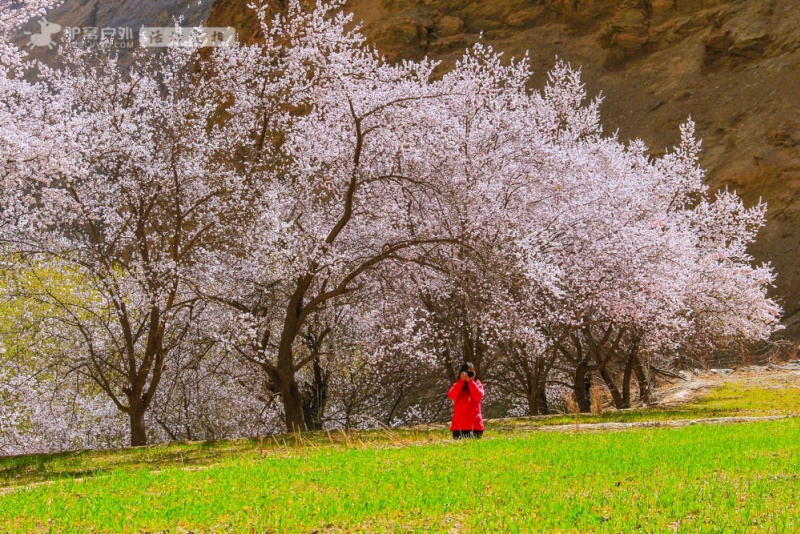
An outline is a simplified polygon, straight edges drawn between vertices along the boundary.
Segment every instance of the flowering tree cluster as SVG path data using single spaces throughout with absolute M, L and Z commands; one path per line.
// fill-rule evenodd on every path
M 39 65 L 38 80 L 28 83 L 21 78 L 22 60 L 0 41 L 4 127 L 0 128 L 0 244 L 4 248 L 4 300 L 34 315 L 36 356 L 50 377 L 70 377 L 71 390 L 108 419 L 114 408 L 128 420 L 131 445 L 153 439 L 192 439 L 273 432 L 279 418 L 286 430 L 397 424 L 438 418 L 446 406 L 442 394 L 461 362 L 469 359 L 510 405 L 523 401 L 530 413 L 546 413 L 555 394 L 570 389 L 580 408 L 588 411 L 587 377 L 593 372 L 606 384 L 617 407 L 630 406 L 633 376 L 645 398 L 654 361 L 663 368 L 682 351 L 748 339 L 765 339 L 776 329 L 780 308 L 765 294 L 774 276 L 769 266 L 754 267 L 746 250 L 764 220 L 765 205 L 748 208 L 730 191 L 710 195 L 703 183 L 692 123 L 683 126 L 681 145 L 661 158 L 651 158 L 642 142 L 624 143 L 600 130 L 599 99 L 588 102 L 578 71 L 559 61 L 542 91 L 529 90 L 532 74 L 525 59 L 505 63 L 500 54 L 479 43 L 452 70 L 437 80 L 433 61 L 386 63 L 333 2 L 308 11 L 291 1 L 286 13 L 268 20 L 266 8 L 257 9 L 265 36 L 260 43 L 216 49 L 210 56 L 176 45 L 159 54 L 140 49 L 131 67 L 122 68 L 110 52 L 62 44 L 60 68 Z M 3 397 L 34 396 L 35 387 L 21 386 Z

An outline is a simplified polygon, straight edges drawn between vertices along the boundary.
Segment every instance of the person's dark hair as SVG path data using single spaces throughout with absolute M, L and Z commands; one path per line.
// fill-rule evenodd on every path
M 467 371 L 470 369 L 474 369 L 474 365 L 470 362 L 465 362 L 461 367 L 457 376 L 460 380 L 461 374 L 462 373 Z M 463 385 L 462 389 L 468 391 L 468 384 L 465 382 Z M 475 376 L 474 374 L 473 377 Z
M 469 369 L 473 369 L 474 371 L 475 366 L 470 362 L 465 362 L 461 367 L 458 374 L 459 378 L 461 374 L 462 373 L 468 371 Z

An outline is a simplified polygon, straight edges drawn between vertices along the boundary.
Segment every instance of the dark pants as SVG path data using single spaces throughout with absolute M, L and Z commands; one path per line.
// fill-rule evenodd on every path
M 483 430 L 452 430 L 453 438 L 457 440 L 464 438 L 473 438 L 480 439 L 483 433 Z

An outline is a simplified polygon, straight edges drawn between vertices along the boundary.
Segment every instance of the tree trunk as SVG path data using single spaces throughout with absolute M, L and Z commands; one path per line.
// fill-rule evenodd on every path
M 636 355 L 633 364 L 633 371 L 638 381 L 640 399 L 646 404 L 650 403 L 651 397 L 650 384 L 646 373 L 640 359 Z
M 315 357 L 312 363 L 313 367 L 313 381 L 304 392 L 304 396 L 303 409 L 305 421 L 308 430 L 322 430 L 323 426 L 324 412 L 327 399 L 327 378 L 324 373 L 319 359 Z
M 622 392 L 622 408 L 631 408 L 631 384 L 630 384 L 633 373 L 633 355 L 631 352 L 626 360 L 626 364 L 623 375 Z
M 540 415 L 549 415 L 549 407 L 546 395 L 546 391 L 543 387 L 539 392 L 538 397 L 538 409 Z
M 639 341 L 638 337 L 633 337 L 628 353 L 623 375 L 622 408 L 631 408 L 631 380 L 634 370 L 634 366 L 638 361 L 638 351 Z
M 529 407 L 529 415 L 547 415 L 549 410 L 546 395 L 546 390 L 547 372 L 545 368 L 545 363 L 543 358 L 540 357 L 536 359 L 533 373 L 527 373 L 528 385 L 528 391 L 526 396 Z
M 583 361 L 578 364 L 575 375 L 573 388 L 575 393 L 576 402 L 581 413 L 588 413 L 591 411 L 590 406 L 590 391 L 587 387 L 586 381 L 587 375 L 590 371 L 587 361 Z
M 546 395 L 540 390 L 526 396 L 528 402 L 529 410 L 529 415 L 533 416 L 540 415 L 547 415 L 549 411 Z
M 538 372 L 538 368 L 534 366 L 534 371 L 531 373 L 527 364 L 523 363 L 525 368 L 523 373 L 521 373 L 526 383 L 526 399 L 529 407 L 528 411 L 530 416 L 534 416 L 539 415 L 539 408 L 537 400 L 538 394 L 538 383 L 539 379 Z
M 132 402 L 129 412 L 130 428 L 130 446 L 142 446 L 147 445 L 147 439 L 145 419 L 145 408 L 138 402 L 139 406 L 134 406 Z
M 281 373 L 279 388 L 285 414 L 285 421 L 287 432 L 302 432 L 306 430 L 305 420 L 303 410 L 303 398 L 297 383 L 293 372 L 289 373 Z
M 278 364 L 274 372 L 274 378 L 277 383 L 284 408 L 287 432 L 304 432 L 306 428 L 303 411 L 303 397 L 296 381 L 294 354 L 293 347 L 301 325 L 301 318 L 303 310 L 303 299 L 311 281 L 312 276 L 308 275 L 298 280 L 296 288 L 288 303 L 278 350 Z
M 533 391 L 528 393 L 526 397 L 528 403 L 529 411 L 529 416 L 534 416 L 539 415 L 539 408 L 538 397 L 537 392 Z
M 401 402 L 404 396 L 405 392 L 401 387 L 400 391 L 387 416 L 385 420 L 385 424 L 387 427 L 391 427 L 392 418 L 394 417 L 394 414 Z
M 621 395 L 619 391 L 610 374 L 606 368 L 602 368 L 600 371 L 600 374 L 604 381 L 611 394 L 615 408 L 620 409 L 623 407 L 623 400 Z

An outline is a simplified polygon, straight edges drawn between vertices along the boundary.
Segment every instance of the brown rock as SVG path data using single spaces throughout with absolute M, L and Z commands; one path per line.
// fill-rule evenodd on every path
M 428 48 L 428 53 L 435 55 L 444 55 L 452 53 L 457 53 L 463 50 L 474 42 L 474 39 L 469 39 L 463 34 L 453 36 L 439 39 L 431 43 Z
M 457 17 L 451 16 L 442 16 L 436 24 L 436 32 L 439 37 L 448 37 L 463 33 L 465 29 L 465 25 L 463 20 Z
M 625 49 L 636 50 L 640 49 L 646 45 L 649 41 L 649 36 L 645 33 L 621 33 L 616 35 L 615 35 L 612 41 L 612 45 Z
M 513 27 L 531 27 L 541 22 L 544 18 L 546 14 L 546 8 L 542 5 L 537 5 L 525 9 L 515 10 L 510 13 L 506 19 L 506 24 Z
M 707 51 L 712 51 L 721 54 L 727 54 L 728 50 L 734 41 L 730 34 L 730 31 L 724 31 L 720 30 L 710 34 L 702 40 L 703 44 Z
M 767 47 L 771 42 L 771 36 L 764 34 L 760 34 L 762 35 L 740 38 L 735 40 L 728 50 L 728 53 L 733 56 L 739 56 L 751 59 L 755 59 L 763 56 Z
M 800 122 L 790 121 L 785 123 L 777 130 L 769 134 L 768 137 L 769 143 L 774 146 L 789 148 L 800 145 Z
M 428 13 L 422 10 L 412 10 L 384 18 L 368 26 L 370 36 L 381 52 L 390 60 L 402 58 L 419 58 L 425 54 L 429 45 L 434 38 L 433 34 L 436 28 L 434 20 Z

